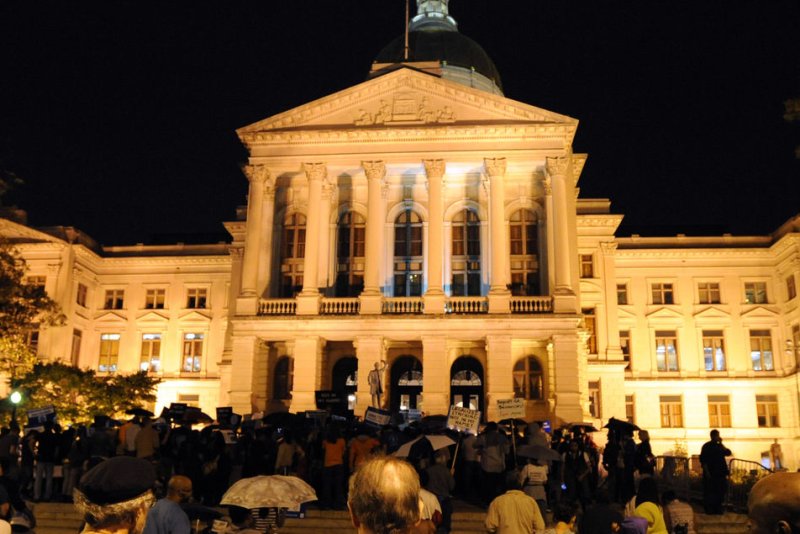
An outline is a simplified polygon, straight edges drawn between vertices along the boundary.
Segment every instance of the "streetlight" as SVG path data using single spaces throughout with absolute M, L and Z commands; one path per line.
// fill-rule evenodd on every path
M 11 393 L 10 398 L 12 405 L 12 413 L 11 424 L 16 423 L 16 415 L 17 405 L 21 402 L 22 398 L 22 394 L 16 390 Z

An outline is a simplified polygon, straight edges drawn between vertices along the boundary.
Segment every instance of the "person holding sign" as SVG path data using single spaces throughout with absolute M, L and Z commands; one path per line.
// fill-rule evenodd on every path
M 382 386 L 382 382 L 381 378 L 386 366 L 386 362 L 382 360 L 374 364 L 374 369 L 369 372 L 367 380 L 369 385 L 372 402 L 372 406 L 376 408 L 381 408 Z

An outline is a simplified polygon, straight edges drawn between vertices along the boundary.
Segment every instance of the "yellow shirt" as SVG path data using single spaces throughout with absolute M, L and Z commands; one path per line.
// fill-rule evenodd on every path
M 519 490 L 511 490 L 494 499 L 490 505 L 486 516 L 485 525 L 488 532 L 502 534 L 532 534 L 536 531 L 544 531 L 545 525 L 538 506 L 535 500 Z
M 644 502 L 635 508 L 633 515 L 639 517 L 646 519 L 648 522 L 647 534 L 668 534 L 662 511 L 659 506 L 651 502 Z

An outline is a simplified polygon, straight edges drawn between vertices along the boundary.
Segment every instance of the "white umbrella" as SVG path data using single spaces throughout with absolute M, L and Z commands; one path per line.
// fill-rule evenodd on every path
M 393 453 L 394 456 L 403 457 L 408 457 L 410 454 L 412 446 L 424 438 L 429 441 L 434 451 L 456 444 L 454 440 L 445 435 L 423 435 L 400 446 L 397 451 Z
M 317 497 L 314 489 L 300 478 L 289 476 L 273 475 L 275 476 L 258 476 L 241 479 L 231 486 L 223 496 L 220 504 L 237 506 L 249 509 L 268 507 L 292 508 L 304 502 L 316 501 Z

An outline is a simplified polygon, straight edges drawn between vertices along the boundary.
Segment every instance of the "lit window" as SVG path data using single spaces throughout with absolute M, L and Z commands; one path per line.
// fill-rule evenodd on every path
M 682 408 L 681 396 L 660 396 L 661 428 L 678 428 L 683 427 Z
M 678 360 L 676 335 L 676 331 L 656 331 L 656 349 L 657 367 L 658 371 L 678 371 Z
M 513 371 L 514 390 L 515 398 L 522 398 L 530 400 L 540 400 L 544 398 L 543 383 L 543 374 L 541 366 L 537 358 L 533 357 L 526 357 L 519 360 L 515 365 Z
M 705 367 L 705 371 L 725 371 L 726 367 L 723 333 L 722 331 L 703 331 L 703 347 Z
M 774 371 L 773 354 L 771 344 L 771 336 L 769 330 L 750 330 L 750 342 L 751 358 L 754 371 Z
M 597 353 L 596 319 L 595 312 L 595 308 L 583 309 L 582 311 L 584 318 L 584 326 L 589 335 L 587 339 L 587 349 L 589 354 L 596 355 Z
M 456 296 L 479 296 L 481 292 L 480 236 L 480 221 L 476 213 L 470 210 L 463 210 L 453 217 L 452 226 L 452 253 L 451 262 L 452 278 L 451 295 Z
M 709 423 L 710 428 L 727 428 L 731 427 L 731 415 L 730 400 L 728 396 L 724 395 L 708 395 L 708 401 Z
M 601 400 L 600 381 L 589 381 L 589 407 L 590 415 L 594 418 L 601 418 Z
M 122 309 L 124 304 L 124 289 L 111 289 L 105 291 L 104 309 Z
M 653 283 L 651 286 L 652 304 L 674 304 L 673 284 L 669 283 Z
M 631 349 L 630 330 L 625 330 L 623 331 L 619 331 L 620 345 L 621 350 L 623 357 L 623 359 L 626 363 L 626 370 L 630 369 L 631 357 Z
M 338 225 L 336 296 L 341 297 L 356 297 L 363 291 L 364 283 L 365 253 L 365 220 L 360 214 L 351 211 L 345 213 L 340 217 Z
M 593 254 L 581 254 L 580 257 L 580 278 L 594 278 L 594 269 Z
M 625 395 L 625 399 L 626 419 L 630 424 L 635 424 L 635 400 L 634 395 Z
M 43 289 L 45 288 L 46 280 L 46 276 L 28 276 L 26 280 L 27 285 Z
M 795 279 L 794 274 L 787 276 L 786 280 L 787 296 L 787 300 L 793 300 L 797 295 L 797 291 Z
M 293 358 L 286 356 L 279 359 L 275 367 L 273 387 L 273 395 L 274 399 L 279 400 L 291 399 L 291 393 L 293 386 Z
M 512 213 L 509 220 L 510 258 L 511 283 L 510 288 L 513 296 L 533 296 L 539 294 L 538 232 L 538 227 L 535 213 L 531 210 L 521 209 Z
M 616 284 L 617 302 L 618 305 L 628 305 L 628 291 L 627 284 Z
M 143 334 L 142 337 L 140 363 L 140 371 L 153 372 L 157 373 L 161 370 L 160 365 L 161 334 Z
M 766 282 L 748 282 L 744 284 L 745 290 L 745 303 L 750 304 L 763 304 L 768 302 L 767 295 Z
M 410 209 L 406 209 L 396 218 L 394 226 L 394 297 L 421 296 L 422 292 L 422 221 L 418 215 Z
M 760 427 L 779 427 L 778 401 L 776 395 L 756 395 L 756 402 L 758 425 Z
M 289 215 L 285 220 L 282 237 L 281 256 L 281 296 L 286 298 L 293 297 L 302 290 L 306 231 L 306 217 L 298 213 Z
M 87 286 L 81 283 L 78 283 L 76 295 L 76 303 L 82 307 L 86 307 L 88 289 Z
M 199 309 L 206 308 L 207 304 L 207 288 L 188 288 L 187 291 L 187 302 L 186 307 L 189 309 Z
M 200 372 L 202 363 L 203 345 L 204 335 L 200 333 L 185 333 L 183 343 L 183 361 L 182 372 Z
M 164 309 L 165 305 L 165 289 L 146 289 L 145 308 L 147 309 Z
M 100 351 L 99 358 L 98 371 L 101 372 L 113 373 L 117 371 L 119 348 L 121 335 L 116 333 L 110 334 L 101 334 Z
M 698 302 L 701 304 L 719 304 L 721 301 L 720 284 L 715 282 L 702 282 L 698 284 Z

